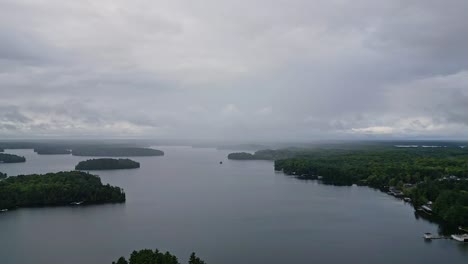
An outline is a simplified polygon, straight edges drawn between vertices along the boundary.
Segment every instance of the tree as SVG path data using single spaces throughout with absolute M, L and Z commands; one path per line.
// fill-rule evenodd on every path
M 201 258 L 196 257 L 195 252 L 192 252 L 191 256 L 190 254 L 189 264 L 206 264 L 205 262 L 200 259 Z
M 120 257 L 117 262 L 113 262 L 113 264 L 180 264 L 176 256 L 173 255 L 169 252 L 162 253 L 158 249 L 154 250 L 155 251 L 148 249 L 144 249 L 139 251 L 133 251 L 128 262 L 124 257 Z M 207 264 L 196 256 L 193 252 L 190 257 L 189 264 Z
M 124 257 L 120 257 L 117 261 L 118 262 L 112 262 L 112 264 L 128 264 L 128 262 Z

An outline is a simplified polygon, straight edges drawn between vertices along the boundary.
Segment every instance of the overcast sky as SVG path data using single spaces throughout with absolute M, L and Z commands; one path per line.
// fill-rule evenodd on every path
M 0 0 L 0 138 L 37 137 L 103 137 L 182 138 L 252 140 L 303 140 L 361 138 L 468 138 L 468 1 L 464 0 L 234 0 L 165 1 L 147 0 Z

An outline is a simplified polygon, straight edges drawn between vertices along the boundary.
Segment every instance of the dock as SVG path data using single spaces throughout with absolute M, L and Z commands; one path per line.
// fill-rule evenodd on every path
M 434 235 L 430 233 L 425 233 L 423 237 L 425 240 L 429 240 L 444 239 L 453 239 L 449 236 Z
M 424 238 L 429 240 L 444 239 L 452 239 L 451 237 L 447 236 L 433 236 L 429 238 Z

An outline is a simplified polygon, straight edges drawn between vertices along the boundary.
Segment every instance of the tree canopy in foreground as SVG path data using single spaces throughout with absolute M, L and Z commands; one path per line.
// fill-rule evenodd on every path
M 177 257 L 168 252 L 162 253 L 158 249 L 154 250 L 148 249 L 144 249 L 139 251 L 133 251 L 130 256 L 128 260 L 121 256 L 116 262 L 111 262 L 114 264 L 180 264 Z M 206 263 L 196 256 L 195 253 L 192 253 L 189 260 L 188 264 L 204 264 Z

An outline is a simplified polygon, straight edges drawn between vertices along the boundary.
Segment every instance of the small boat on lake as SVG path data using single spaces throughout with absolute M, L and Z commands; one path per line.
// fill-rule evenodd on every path
M 456 234 L 452 235 L 451 234 L 452 239 L 453 239 L 460 242 L 468 242 L 468 234 L 460 234 L 454 235 Z
M 424 239 L 428 239 L 428 240 L 433 238 L 433 235 L 430 233 L 424 233 L 424 237 L 423 235 Z
M 80 205 L 84 202 L 82 201 L 78 202 L 73 202 L 69 204 L 71 205 Z
M 7 212 L 9 210 L 7 209 L 0 209 L 0 212 Z

